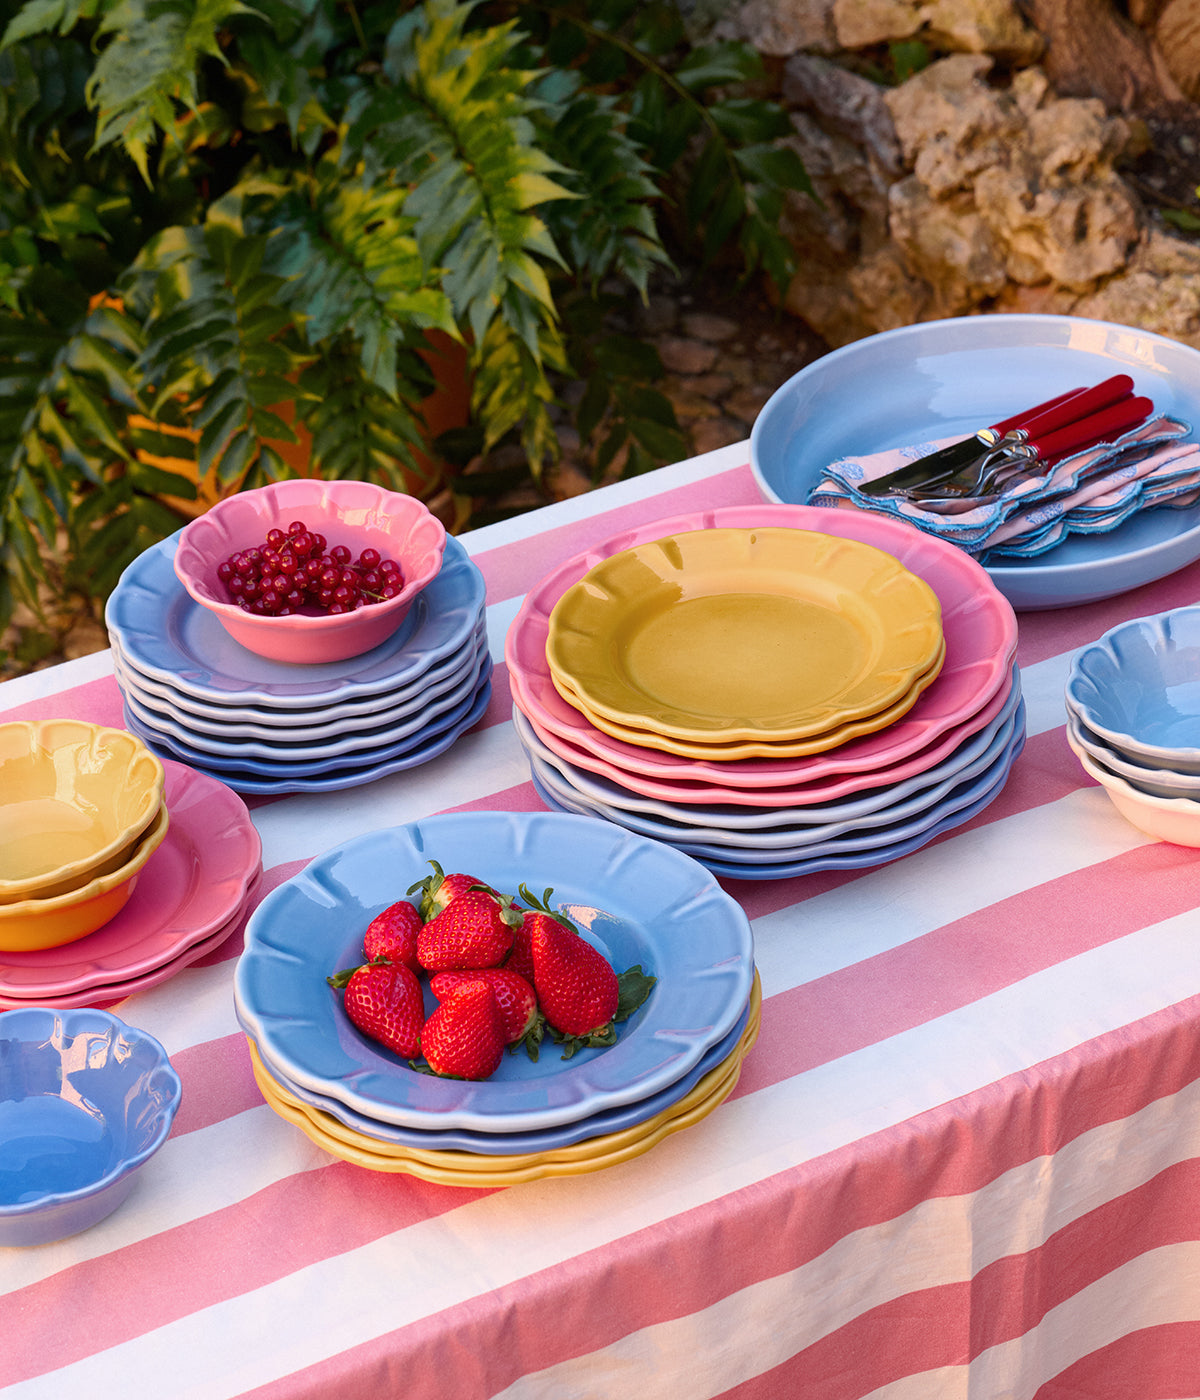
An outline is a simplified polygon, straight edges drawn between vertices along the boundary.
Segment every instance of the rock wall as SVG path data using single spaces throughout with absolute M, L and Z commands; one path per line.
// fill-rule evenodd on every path
M 789 199 L 785 226 L 801 260 L 785 305 L 834 347 L 901 324 L 979 312 L 1042 311 L 1109 319 L 1159 332 L 1200 348 L 1200 243 L 1177 234 L 1143 203 L 1121 170 L 1146 150 L 1146 123 L 1107 111 L 1099 99 L 1057 96 L 1039 64 L 1044 40 L 1024 22 L 1012 0 L 750 0 L 723 6 L 716 33 L 747 40 L 774 63 L 794 127 L 792 141 L 811 177 L 817 198 L 798 192 Z M 863 57 L 918 35 L 940 57 L 895 87 L 862 76 Z

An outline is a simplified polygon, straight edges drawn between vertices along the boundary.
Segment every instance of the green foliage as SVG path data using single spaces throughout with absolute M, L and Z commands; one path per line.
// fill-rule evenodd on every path
M 430 389 L 427 334 L 436 331 L 468 347 L 472 392 L 468 439 L 477 453 L 516 442 L 534 481 L 558 453 L 553 416 L 573 380 L 576 423 L 597 468 L 639 472 L 685 454 L 688 446 L 656 381 L 662 370 L 649 346 L 613 333 L 605 314 L 671 266 L 670 245 L 703 260 L 737 253 L 741 276 L 762 270 L 782 284 L 794 271 L 777 223 L 786 190 L 809 188 L 781 108 L 758 95 L 759 58 L 743 45 L 691 45 L 676 5 L 618 0 L 368 5 L 332 0 L 0 0 L 0 627 L 45 577 L 44 554 L 64 535 L 75 570 L 67 582 L 103 597 L 132 557 L 180 524 L 175 503 L 288 475 L 287 449 L 303 432 L 314 472 L 372 479 L 430 496 L 447 484 L 422 454 L 421 401 Z

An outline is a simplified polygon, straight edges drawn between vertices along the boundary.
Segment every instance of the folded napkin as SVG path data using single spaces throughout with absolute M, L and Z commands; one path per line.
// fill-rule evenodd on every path
M 1013 477 L 997 495 L 921 504 L 902 497 L 873 497 L 858 488 L 969 434 L 829 463 L 808 498 L 808 504 L 865 510 L 897 516 L 978 556 L 989 552 L 1026 558 L 1047 551 L 1073 532 L 1095 533 L 1112 529 L 1138 510 L 1161 504 L 1190 505 L 1200 493 L 1200 443 L 1182 441 L 1192 430 L 1185 422 L 1161 414 L 1110 442 L 1099 444 L 1059 461 L 1045 476 L 1023 475 Z

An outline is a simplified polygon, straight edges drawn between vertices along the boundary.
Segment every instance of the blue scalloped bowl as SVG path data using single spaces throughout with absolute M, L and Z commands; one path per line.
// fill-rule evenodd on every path
M 1067 706 L 1083 724 L 1118 753 L 1141 767 L 1200 775 L 1200 606 L 1190 606 L 1123 622 L 1077 653 L 1068 676 L 1065 695 Z
M 34 1007 L 0 1013 L 0 1245 L 32 1246 L 58 1240 L 92 1227 L 113 1212 L 128 1197 L 138 1171 L 165 1142 L 181 1100 L 181 1082 L 160 1042 L 109 1013 L 92 1009 L 62 1010 Z

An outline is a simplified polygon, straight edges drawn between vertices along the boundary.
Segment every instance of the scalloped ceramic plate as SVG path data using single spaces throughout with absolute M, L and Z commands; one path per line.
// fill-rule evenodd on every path
M 676 1081 L 644 1099 L 606 1109 L 577 1121 L 543 1129 L 520 1132 L 489 1133 L 465 1129 L 418 1129 L 387 1123 L 355 1112 L 339 1101 L 292 1083 L 257 1045 L 253 1047 L 272 1079 L 302 1105 L 328 1115 L 356 1133 L 383 1142 L 425 1150 L 454 1150 L 490 1155 L 548 1152 L 603 1134 L 634 1127 L 679 1102 L 701 1078 L 732 1054 L 746 1029 L 753 1007 L 756 1021 L 762 992 L 756 973 L 750 1000 L 732 1030 L 704 1054 L 695 1067 Z M 557 1053 L 551 1044 L 549 1053 Z
M 145 866 L 138 884 L 124 909 L 102 928 L 73 944 L 38 951 L 0 953 L 0 994 L 24 1000 L 62 996 L 120 982 L 155 970 L 226 924 L 244 904 L 250 886 L 261 870 L 261 841 L 243 801 L 223 783 L 167 759 L 165 768 L 165 800 L 170 817 L 167 836 Z
M 548 1128 L 646 1097 L 683 1076 L 734 1026 L 749 998 L 753 977 L 753 942 L 749 922 L 739 905 L 692 859 L 600 820 L 547 813 L 474 812 L 441 815 L 358 837 L 326 853 L 264 899 L 249 921 L 235 979 L 235 1004 L 240 1024 L 291 1081 L 330 1096 L 369 1118 L 420 1128 L 464 1127 L 491 1132 Z M 617 1044 L 603 1049 L 583 1049 L 567 1062 L 545 1054 L 536 1062 L 510 1055 L 491 1079 L 477 1084 L 421 1074 L 355 1030 L 324 978 L 361 958 L 361 936 L 372 918 L 427 874 L 432 859 L 448 870 L 465 870 L 501 889 L 552 887 L 554 907 L 563 909 L 619 970 L 638 964 L 659 980 L 648 1000 L 621 1029 Z
M 723 764 L 754 758 L 798 758 L 829 752 L 855 739 L 887 729 L 909 712 L 926 689 L 935 682 L 944 665 L 945 648 L 942 642 L 930 669 L 917 677 L 913 685 L 901 698 L 871 716 L 847 722 L 823 733 L 803 739 L 723 742 L 716 738 L 711 742 L 683 739 L 625 725 L 595 712 L 556 675 L 550 677 L 560 695 L 597 729 L 622 742 L 684 757 Z
M 267 740 L 248 737 L 240 726 L 231 725 L 223 736 L 196 731 L 176 716 L 147 709 L 131 690 L 124 691 L 125 706 L 139 726 L 165 741 L 175 741 L 182 754 L 191 753 L 208 768 L 229 764 L 244 769 L 251 760 L 288 775 L 306 775 L 312 765 L 340 766 L 340 760 L 351 766 L 364 754 L 387 757 L 403 751 L 422 735 L 438 732 L 440 720 L 465 713 L 483 680 L 490 674 L 490 658 L 485 652 L 476 654 L 471 665 L 460 674 L 449 689 L 376 725 L 360 722 L 349 729 L 311 740 L 289 741 L 288 735 L 268 736 Z
M 527 594 L 507 634 L 505 653 L 515 704 L 536 723 L 630 774 L 753 792 L 834 778 L 844 782 L 858 774 L 860 787 L 878 786 L 885 771 L 902 778 L 899 765 L 910 759 L 919 770 L 922 752 L 964 723 L 981 714 L 1010 677 L 1017 639 L 1016 616 L 979 565 L 957 548 L 886 517 L 799 506 L 725 507 L 647 524 L 619 534 L 570 559 L 549 573 Z M 892 554 L 933 588 L 940 602 L 947 657 L 939 675 L 907 713 L 888 726 L 829 751 L 802 757 L 713 761 L 697 760 L 625 743 L 601 731 L 562 699 L 553 683 L 544 652 L 551 610 L 561 594 L 603 558 L 651 539 L 692 529 L 762 527 L 773 525 L 820 531 L 868 542 Z
M 625 794 L 626 805 L 636 810 L 686 813 L 697 808 L 718 809 L 725 827 L 753 827 L 773 824 L 776 810 L 786 808 L 794 822 L 825 820 L 827 808 L 847 814 L 872 811 L 927 784 L 927 776 L 979 741 L 986 732 L 1012 710 L 1020 694 L 1019 669 L 1014 665 L 1008 681 L 978 713 L 896 768 L 885 766 L 876 774 L 833 774 L 810 782 L 751 790 L 660 778 L 629 772 L 544 728 L 523 709 L 519 690 L 513 689 L 514 710 L 557 766 L 567 765 L 570 772 L 601 781 L 605 791 L 615 787 Z
M 388 694 L 424 675 L 436 663 L 461 650 L 474 633 L 485 603 L 485 584 L 479 571 L 457 539 L 447 537 L 442 569 L 420 593 L 399 630 L 374 650 L 344 661 L 294 667 L 259 657 L 232 641 L 217 619 L 190 598 L 174 573 L 173 563 L 178 533 L 146 550 L 127 566 L 105 608 L 105 622 L 129 670 L 209 703 L 230 703 L 284 709 L 309 709 L 347 700 Z
M 533 754 L 529 760 L 540 789 L 549 792 L 560 805 L 588 812 L 688 853 L 707 865 L 709 858 L 753 866 L 870 852 L 902 846 L 973 803 L 982 793 L 994 790 L 1005 779 L 1024 740 L 1024 707 L 1020 704 L 1012 720 L 996 736 L 983 762 L 972 774 L 948 780 L 929 803 L 884 825 L 860 827 L 849 823 L 827 832 L 818 828 L 775 835 L 758 832 L 706 832 L 672 829 L 664 823 L 596 801 L 577 792 L 552 766 Z
M 933 589 L 889 554 L 862 542 L 810 531 L 771 527 L 758 529 L 708 529 L 675 534 L 610 555 L 564 592 L 552 609 L 546 646 L 551 675 L 581 701 L 587 713 L 657 735 L 713 744 L 740 741 L 793 741 L 836 731 L 852 721 L 880 714 L 909 693 L 942 652 L 940 607 Z
M 514 710 L 513 722 L 520 740 L 530 757 L 554 770 L 550 788 L 560 787 L 603 814 L 620 813 L 623 824 L 657 839 L 786 846 L 891 824 L 926 810 L 959 783 L 980 773 L 992 763 L 1013 733 L 1020 694 L 1015 686 L 1001 715 L 941 765 L 909 781 L 875 793 L 864 803 L 853 800 L 804 808 L 781 806 L 748 812 L 736 807 L 683 807 L 644 798 L 570 765 L 541 743 L 525 716 Z
M 283 710 L 231 705 L 208 705 L 161 682 L 144 677 L 131 668 L 114 642 L 112 653 L 119 686 L 125 695 L 134 697 L 149 713 L 171 718 L 194 734 L 270 739 L 286 743 L 320 739 L 358 731 L 397 720 L 411 712 L 413 708 L 453 687 L 481 658 L 488 645 L 485 616 L 482 612 L 471 642 L 409 684 L 355 700 L 300 710 Z
M 401 744 L 357 755 L 352 763 L 347 756 L 307 765 L 277 765 L 249 760 L 240 764 L 203 755 L 141 723 L 125 709 L 125 722 L 154 752 L 189 763 L 199 771 L 209 772 L 238 792 L 271 796 L 291 792 L 334 791 L 365 783 L 424 764 L 448 750 L 452 744 L 484 716 L 491 696 L 491 658 L 485 660 L 485 679 L 473 695 Z
M 408 1174 L 438 1184 L 471 1188 L 504 1187 L 532 1181 L 582 1175 L 622 1163 L 645 1153 L 671 1134 L 702 1121 L 732 1093 L 740 1077 L 742 1064 L 758 1033 L 758 1019 L 752 1019 L 732 1054 L 702 1077 L 683 1098 L 648 1122 L 549 1152 L 507 1156 L 409 1149 L 352 1134 L 336 1119 L 304 1106 L 273 1080 L 251 1048 L 252 1065 L 259 1088 L 271 1108 L 306 1134 L 314 1144 L 335 1156 L 371 1170 Z
M 1011 770 L 1011 763 L 998 773 L 994 785 L 976 796 L 969 805 L 946 816 L 934 826 L 903 841 L 869 850 L 856 850 L 833 854 L 773 862 L 738 860 L 728 851 L 696 858 L 717 877 L 750 881 L 769 881 L 792 878 L 829 870 L 859 870 L 877 867 L 918 851 L 938 837 L 966 823 L 989 806 L 1002 792 Z M 565 813 L 580 810 L 552 795 L 534 775 L 533 786 L 549 810 Z M 1015 742 L 1010 760 L 1015 763 L 1024 745 L 1023 733 Z
M 1127 372 L 1134 380 L 1134 392 L 1152 398 L 1157 409 L 1195 425 L 1200 421 L 1200 352 L 1180 342 L 1133 327 L 1078 316 L 1004 314 L 953 318 L 907 326 L 870 336 L 826 354 L 782 385 L 759 413 L 750 436 L 751 465 L 758 485 L 769 501 L 804 503 L 826 464 L 843 456 L 967 433 L 1068 389 Z M 999 561 L 986 567 L 992 581 L 1016 608 L 1033 610 L 1071 606 L 1113 596 L 1163 577 L 1200 558 L 1200 505 L 1182 509 L 1158 508 L 1140 512 L 1108 534 L 1073 535 L 1040 559 Z

